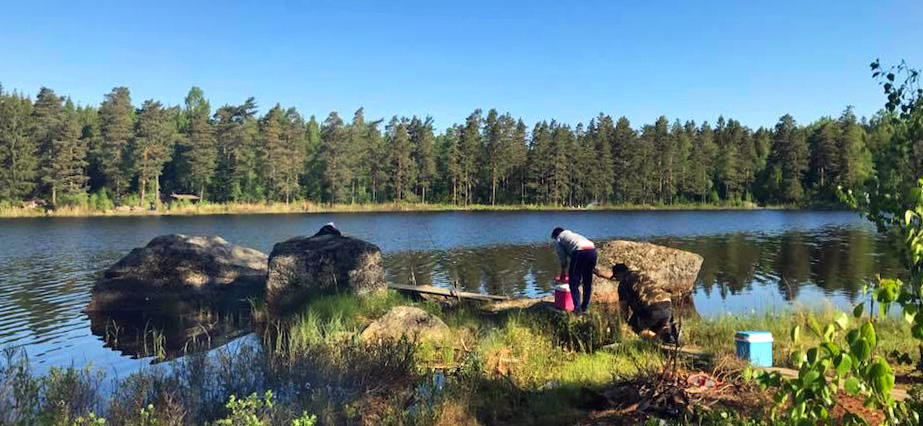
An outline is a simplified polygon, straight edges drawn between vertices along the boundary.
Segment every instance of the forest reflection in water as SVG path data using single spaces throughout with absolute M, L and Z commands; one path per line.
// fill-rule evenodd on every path
M 901 276 L 900 261 L 887 239 L 866 228 L 844 227 L 829 227 L 813 230 L 776 233 L 734 233 L 700 236 L 651 238 L 651 242 L 698 253 L 705 259 L 697 280 L 697 297 L 724 299 L 756 290 L 771 291 L 787 303 L 797 300 L 806 288 L 825 297 L 833 297 L 852 301 L 860 294 L 863 281 L 877 274 L 884 276 Z M 458 248 L 445 251 L 413 251 L 389 254 L 384 258 L 392 282 L 433 285 L 446 287 L 454 284 L 467 291 L 528 297 L 544 295 L 551 291 L 559 267 L 550 244 L 534 244 Z

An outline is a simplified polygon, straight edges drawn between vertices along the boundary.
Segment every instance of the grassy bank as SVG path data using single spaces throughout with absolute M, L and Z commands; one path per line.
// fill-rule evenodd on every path
M 773 209 L 827 209 L 842 208 L 842 206 L 824 205 L 782 205 L 762 206 L 748 202 L 649 204 L 605 204 L 575 207 L 539 204 L 491 205 L 418 204 L 408 203 L 373 204 L 348 204 L 324 205 L 307 202 L 287 203 L 202 203 L 198 204 L 182 203 L 165 204 L 158 210 L 143 209 L 136 206 L 106 209 L 99 209 L 76 206 L 62 206 L 52 210 L 41 207 L 30 208 L 5 206 L 0 208 L 0 218 L 39 217 L 149 216 L 168 215 L 274 214 L 315 213 L 409 212 L 486 211 L 632 211 L 655 210 L 736 210 Z
M 106 425 L 163 425 L 240 424 L 306 425 L 313 414 L 319 424 L 327 425 L 584 424 L 611 411 L 605 396 L 619 384 L 645 383 L 671 367 L 671 354 L 626 330 L 613 313 L 601 309 L 583 318 L 560 314 L 531 304 L 510 303 L 481 306 L 414 301 L 390 291 L 384 295 L 366 299 L 338 295 L 316 298 L 295 318 L 267 321 L 257 343 L 186 356 L 171 367 L 150 367 L 127 378 L 106 380 L 106 366 L 92 366 L 82 369 L 56 369 L 41 378 L 32 375 L 28 361 L 12 354 L 0 363 L 0 424 L 71 425 L 93 414 L 107 419 Z M 788 327 L 801 322 L 810 313 L 801 311 L 778 314 L 726 316 L 685 321 L 684 332 L 688 342 L 718 356 L 706 361 L 678 360 L 678 368 L 719 374 L 728 383 L 741 381 L 742 365 L 728 360 L 734 349 L 733 333 L 743 329 L 770 330 L 776 336 L 775 357 L 780 365 L 787 365 L 787 354 L 797 346 L 788 339 Z M 365 342 L 359 335 L 366 325 L 396 305 L 414 305 L 445 320 L 450 332 L 433 341 L 390 340 Z M 887 320 L 879 329 L 884 351 L 908 345 L 910 329 L 898 320 Z M 823 324 L 833 312 L 812 313 Z M 233 422 L 248 415 L 258 423 Z M 766 414 L 756 405 L 751 414 Z M 807 338 L 797 345 L 816 343 Z

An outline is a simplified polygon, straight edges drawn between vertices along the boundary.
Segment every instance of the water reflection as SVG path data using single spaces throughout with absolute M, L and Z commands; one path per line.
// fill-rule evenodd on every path
M 864 279 L 878 274 L 885 276 L 900 276 L 900 263 L 886 239 L 868 230 L 845 227 L 831 227 L 809 232 L 800 231 L 771 234 L 738 233 L 691 237 L 652 237 L 652 242 L 698 253 L 705 259 L 697 280 L 697 289 L 707 297 L 725 298 L 752 291 L 758 287 L 773 287 L 785 301 L 798 300 L 802 289 L 816 287 L 825 295 L 840 297 L 852 302 L 858 295 Z M 413 251 L 386 255 L 385 260 L 390 280 L 401 283 L 413 283 L 449 287 L 454 285 L 466 291 L 478 291 L 504 295 L 533 297 L 544 295 L 551 291 L 559 265 L 548 244 L 532 244 L 450 249 L 446 251 Z

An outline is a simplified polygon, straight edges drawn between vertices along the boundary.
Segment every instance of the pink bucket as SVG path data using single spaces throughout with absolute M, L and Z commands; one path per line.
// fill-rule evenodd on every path
M 554 304 L 555 308 L 562 310 L 566 312 L 572 312 L 574 309 L 573 299 L 568 285 L 560 285 L 555 287 L 554 294 Z

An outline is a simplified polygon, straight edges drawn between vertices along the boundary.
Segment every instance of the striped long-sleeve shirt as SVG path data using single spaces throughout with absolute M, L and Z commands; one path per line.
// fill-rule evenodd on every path
M 595 249 L 595 246 L 592 241 L 581 235 L 569 230 L 563 230 L 556 238 L 554 243 L 556 252 L 561 264 L 561 268 L 566 268 L 568 264 L 568 258 L 572 256 L 575 251 L 582 250 Z

